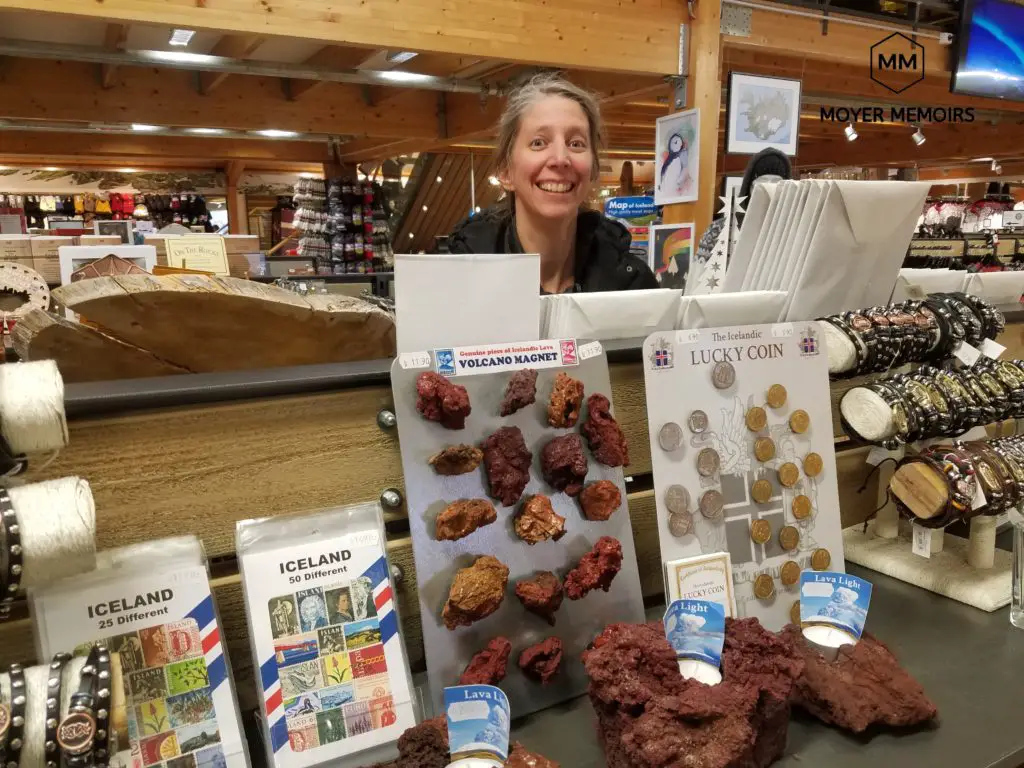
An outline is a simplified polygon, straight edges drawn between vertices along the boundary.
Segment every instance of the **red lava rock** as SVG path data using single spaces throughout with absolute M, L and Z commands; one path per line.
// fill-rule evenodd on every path
M 585 487 L 579 496 L 580 504 L 586 519 L 593 521 L 607 521 L 621 505 L 621 494 L 618 487 L 614 482 L 607 480 L 600 480 Z
M 507 386 L 506 392 L 502 402 L 500 414 L 504 417 L 511 415 L 523 408 L 536 402 L 536 383 L 538 374 L 536 370 L 526 369 L 517 372 L 512 375 Z
M 417 378 L 417 410 L 428 420 L 438 422 L 445 428 L 459 430 L 465 428 L 465 421 L 471 411 L 471 407 L 467 390 L 463 386 L 454 384 L 448 379 L 436 373 L 427 371 L 420 374 Z
M 511 643 L 507 638 L 499 636 L 492 639 L 485 648 L 475 654 L 472 658 L 459 679 L 459 685 L 472 685 L 477 684 L 496 685 L 506 677 L 507 663 L 511 650 Z
M 518 665 L 526 676 L 544 685 L 548 684 L 557 674 L 560 669 L 563 651 L 562 644 L 559 638 L 551 637 L 526 649 L 519 656 Z
M 516 584 L 515 591 L 516 595 L 527 610 L 545 619 L 551 626 L 555 624 L 555 614 L 563 601 L 564 593 L 562 586 L 555 574 L 549 571 L 539 572 L 534 578 L 521 580 Z
M 489 492 L 492 498 L 499 499 L 504 506 L 512 506 L 517 503 L 529 481 L 529 473 L 533 455 L 527 448 L 521 430 L 517 427 L 501 427 L 483 442 L 484 462 L 489 484 Z
M 541 466 L 542 476 L 552 487 L 571 496 L 576 496 L 582 488 L 588 469 L 587 460 L 583 452 L 582 440 L 577 434 L 571 433 L 551 439 L 542 450 Z
M 556 375 L 548 407 L 548 421 L 551 426 L 558 428 L 567 428 L 575 426 L 578 420 L 584 395 L 584 387 L 582 382 L 572 378 L 563 372 L 560 372 Z
M 620 570 L 623 556 L 621 544 L 617 539 L 604 535 L 596 542 L 591 551 L 582 557 L 576 567 L 569 572 L 564 581 L 564 590 L 571 601 L 581 599 L 591 591 L 598 588 L 608 591 L 615 576 Z
M 605 395 L 594 393 L 587 399 L 588 411 L 587 418 L 580 430 L 587 439 L 591 451 L 597 461 L 611 467 L 629 466 L 628 446 L 624 433 L 610 411 L 610 401 Z

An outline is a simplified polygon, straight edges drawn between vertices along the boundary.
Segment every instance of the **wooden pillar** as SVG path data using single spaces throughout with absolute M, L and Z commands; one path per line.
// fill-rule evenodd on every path
M 666 206 L 664 210 L 664 223 L 695 222 L 695 239 L 699 239 L 713 218 L 717 196 L 716 165 L 719 141 L 719 114 L 721 98 L 721 0 L 697 0 L 695 7 L 696 18 L 689 19 L 689 73 L 685 109 L 699 108 L 700 158 L 698 198 L 695 202 Z M 669 101 L 673 105 L 672 112 L 680 111 L 673 98 Z
M 228 161 L 225 168 L 226 178 L 226 197 L 228 212 L 228 220 L 229 234 L 245 234 L 247 230 L 247 224 L 244 220 L 246 214 L 244 202 L 241 201 L 238 191 L 238 184 L 245 167 L 241 161 Z

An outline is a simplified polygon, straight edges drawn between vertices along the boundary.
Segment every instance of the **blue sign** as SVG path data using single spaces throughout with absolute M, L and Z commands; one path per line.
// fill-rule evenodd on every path
M 861 637 L 866 619 L 872 590 L 872 583 L 846 573 L 805 571 L 801 574 L 800 587 L 801 625 L 829 625 L 849 633 L 857 640 Z
M 443 696 L 447 722 L 451 760 L 470 756 L 487 757 L 492 756 L 503 762 L 508 760 L 510 724 L 510 707 L 507 696 L 499 687 L 486 685 L 468 685 L 445 688 Z
M 437 373 L 443 376 L 454 376 L 456 373 L 454 355 L 453 349 L 450 348 L 446 349 L 439 349 L 435 350 L 435 357 Z
M 631 219 L 643 217 L 653 217 L 656 211 L 653 197 L 647 196 L 633 196 L 631 197 L 620 197 L 608 198 L 605 202 L 605 214 L 611 218 L 626 219 Z
M 669 605 L 664 618 L 664 624 L 666 637 L 680 659 L 693 659 L 703 661 L 720 668 L 725 632 L 725 609 L 721 603 L 701 600 L 676 600 Z

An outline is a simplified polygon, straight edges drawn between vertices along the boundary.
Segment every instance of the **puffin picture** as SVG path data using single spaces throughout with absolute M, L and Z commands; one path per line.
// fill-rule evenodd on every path
M 666 189 L 666 179 L 669 183 L 667 188 L 679 192 L 683 189 L 688 169 L 688 146 L 680 134 L 674 132 L 668 140 L 668 151 L 665 153 L 660 175 L 660 185 L 662 189 Z

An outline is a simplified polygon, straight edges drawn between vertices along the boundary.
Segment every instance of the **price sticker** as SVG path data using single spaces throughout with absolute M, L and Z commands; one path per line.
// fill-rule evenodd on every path
M 791 338 L 794 334 L 793 324 L 787 323 L 785 324 L 776 324 L 772 326 L 772 336 L 775 338 Z
M 931 552 L 931 530 L 913 522 L 912 526 L 913 536 L 912 552 L 916 555 L 930 560 Z
M 593 341 L 582 345 L 578 349 L 578 356 L 581 362 L 582 361 L 595 357 L 601 354 L 603 350 L 601 343 L 598 341 Z
M 1006 349 L 1006 347 L 991 339 L 985 338 L 979 346 L 979 351 L 984 355 L 994 360 L 998 359 Z
M 414 369 L 429 368 L 431 363 L 431 357 L 428 351 L 413 353 L 404 353 L 399 356 L 399 363 L 402 368 L 407 370 Z
M 905 454 L 904 446 L 894 450 L 890 450 L 877 446 L 870 449 L 866 458 L 866 463 L 872 466 L 877 466 L 887 459 L 901 460 Z
M 987 505 L 987 498 L 980 483 L 975 482 L 975 486 L 976 490 L 971 505 L 972 510 L 977 510 Z
M 973 366 L 981 356 L 981 352 L 971 344 L 961 341 L 954 350 L 954 356 L 963 363 L 968 366 Z
M 685 330 L 677 331 L 676 341 L 680 344 L 692 344 L 697 342 L 700 337 L 700 329 L 689 329 Z

